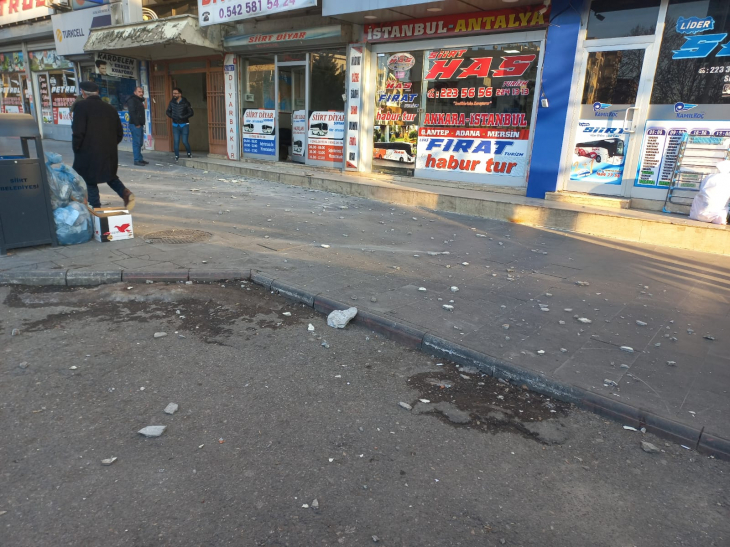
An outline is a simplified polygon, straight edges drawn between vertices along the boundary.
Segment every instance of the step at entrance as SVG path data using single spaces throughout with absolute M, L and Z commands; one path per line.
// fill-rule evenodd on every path
M 631 200 L 628 198 L 609 196 L 603 196 L 577 192 L 547 192 L 545 196 L 545 200 L 605 208 L 625 209 L 629 209 Z

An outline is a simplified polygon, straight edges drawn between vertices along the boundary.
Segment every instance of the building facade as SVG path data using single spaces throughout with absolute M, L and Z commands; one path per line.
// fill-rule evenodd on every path
M 107 95 L 121 104 L 131 80 L 144 86 L 149 99 L 148 147 L 164 151 L 172 150 L 172 130 L 164 113 L 173 87 L 181 87 L 197 113 L 191 120 L 191 143 L 197 153 L 224 155 L 232 161 L 290 162 L 364 173 L 376 172 L 544 199 L 558 191 L 630 198 L 632 206 L 655 209 L 663 204 L 685 138 L 706 138 L 721 147 L 730 144 L 730 3 L 725 0 L 347 0 L 195 0 L 171 10 L 145 1 L 145 9 L 153 10 L 149 20 L 114 17 L 106 24 L 100 24 L 104 6 L 95 5 L 99 16 L 86 18 L 84 37 L 61 33 L 61 37 L 83 42 L 83 56 L 63 55 L 52 30 L 73 31 L 73 25 L 54 29 L 46 19 L 33 22 L 10 43 L 4 17 L 0 12 L 0 72 L 3 76 L 2 109 L 31 109 L 42 122 L 45 136 L 64 139 L 67 131 L 66 92 L 78 75 L 105 83 L 96 63 L 111 59 L 134 74 L 127 84 L 119 74 L 107 79 Z

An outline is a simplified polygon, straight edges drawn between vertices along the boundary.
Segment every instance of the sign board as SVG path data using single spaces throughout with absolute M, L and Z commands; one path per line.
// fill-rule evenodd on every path
M 234 54 L 226 54 L 224 61 L 224 73 L 225 89 L 226 111 L 227 154 L 229 160 L 239 160 L 240 144 L 238 135 L 237 118 L 238 109 L 237 68 L 237 56 Z
M 95 73 L 97 74 L 121 78 L 133 79 L 137 79 L 137 60 L 130 58 L 103 52 L 97 52 L 95 55 Z
M 364 42 L 374 43 L 391 42 L 402 40 L 413 40 L 436 37 L 442 38 L 520 30 L 531 30 L 548 27 L 550 10 L 542 4 L 537 5 L 504 9 L 500 10 L 461 14 L 445 15 L 404 21 L 369 24 L 364 25 Z
M 13 23 L 44 17 L 53 14 L 52 8 L 46 6 L 45 0 L 0 0 L 0 27 Z
M 276 148 L 275 125 L 276 114 L 275 110 L 253 109 L 249 109 L 244 113 L 243 120 L 243 150 L 244 154 L 252 154 L 268 156 L 276 156 Z
M 598 118 L 586 116 L 579 121 L 572 158 L 570 180 L 613 185 L 621 185 L 623 177 L 626 151 L 630 134 L 623 131 L 623 118 Z
M 362 108 L 362 94 L 363 45 L 352 45 L 349 49 L 349 69 L 347 115 L 347 133 L 345 170 L 359 170 L 359 146 L 360 124 L 360 116 Z
M 330 26 L 318 27 L 284 32 L 229 36 L 224 39 L 224 46 L 227 48 L 248 48 L 252 49 L 261 48 L 269 48 L 273 45 L 297 41 L 307 41 L 338 37 L 342 35 L 342 28 L 339 24 Z
M 306 148 L 305 148 L 307 132 L 307 115 L 305 110 L 299 110 L 292 113 L 292 156 L 294 161 L 300 162 L 304 162 L 306 155 Z
M 68 12 L 52 16 L 53 31 L 57 54 L 62 55 L 74 55 L 85 54 L 84 47 L 91 29 L 112 25 L 111 6 L 106 6 L 96 6 L 92 9 L 88 9 L 78 12 Z
M 110 4 L 110 0 L 71 0 L 71 6 L 73 10 L 83 10 L 98 7 L 102 5 Z
M 260 18 L 288 11 L 317 6 L 317 0 L 198 0 L 199 25 L 204 26 L 218 24 L 253 18 Z
M 345 112 L 329 111 L 315 111 L 310 115 L 307 148 L 307 158 L 310 163 L 322 162 L 340 164 L 343 159 L 343 144 L 345 129 Z

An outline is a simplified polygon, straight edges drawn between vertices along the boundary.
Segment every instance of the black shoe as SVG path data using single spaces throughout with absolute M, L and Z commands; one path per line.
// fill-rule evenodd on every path
M 187 157 L 189 158 L 193 158 L 192 157 L 191 153 L 187 153 Z
M 179 156 L 175 156 L 175 161 L 176 163 L 179 159 Z
M 135 160 L 134 165 L 139 166 L 143 166 L 147 165 L 147 162 L 141 161 L 136 161 Z
M 140 164 L 141 163 L 145 165 L 148 165 L 149 163 L 149 162 L 145 160 L 141 160 Z

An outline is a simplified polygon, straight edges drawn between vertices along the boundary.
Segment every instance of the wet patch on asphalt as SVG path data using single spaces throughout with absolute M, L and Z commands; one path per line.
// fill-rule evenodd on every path
M 483 374 L 476 369 L 460 368 L 452 363 L 445 362 L 438 371 L 417 374 L 408 379 L 408 384 L 419 392 L 418 398 L 410 403 L 414 414 L 427 414 L 455 427 L 472 429 L 487 433 L 512 432 L 545 444 L 561 444 L 567 440 L 567 430 L 560 421 L 572 410 L 572 405 L 528 390 L 526 386 L 516 386 Z

